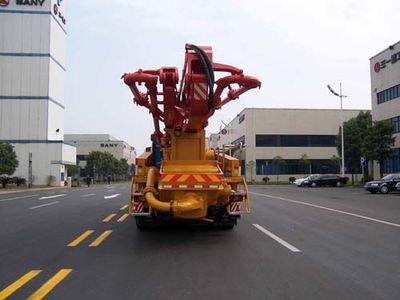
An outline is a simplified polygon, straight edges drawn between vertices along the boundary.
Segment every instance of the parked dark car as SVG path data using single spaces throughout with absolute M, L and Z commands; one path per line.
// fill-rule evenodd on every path
M 314 187 L 321 186 L 342 186 L 346 184 L 348 180 L 348 177 L 342 177 L 338 175 L 332 174 L 323 174 L 321 175 L 317 175 L 308 177 L 307 179 L 302 182 L 302 186 Z
M 375 193 L 379 192 L 383 194 L 387 194 L 391 191 L 395 191 L 396 189 L 396 185 L 400 180 L 400 174 L 388 174 L 381 179 L 379 180 L 367 182 L 364 186 L 364 189 L 374 194 Z

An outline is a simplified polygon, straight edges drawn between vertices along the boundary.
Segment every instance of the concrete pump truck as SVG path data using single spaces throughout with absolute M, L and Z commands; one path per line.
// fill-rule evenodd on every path
M 249 194 L 245 179 L 239 173 L 239 160 L 226 154 L 224 149 L 208 149 L 205 132 L 209 119 L 216 110 L 253 88 L 260 88 L 261 83 L 257 78 L 244 75 L 242 70 L 229 65 L 213 62 L 212 47 L 186 44 L 186 53 L 180 83 L 178 69 L 174 67 L 165 67 L 155 70 L 144 70 L 140 69 L 136 72 L 122 75 L 123 79 L 134 95 L 134 103 L 148 109 L 152 116 L 155 130 L 151 136 L 152 146 L 136 159 L 136 174 L 132 180 L 129 204 L 129 213 L 135 217 L 137 226 L 140 229 L 178 219 L 199 223 L 207 223 L 217 228 L 232 229 L 242 213 L 250 213 Z M 160 122 L 164 123 L 165 127 L 161 132 Z M 216 73 L 225 75 L 216 79 Z

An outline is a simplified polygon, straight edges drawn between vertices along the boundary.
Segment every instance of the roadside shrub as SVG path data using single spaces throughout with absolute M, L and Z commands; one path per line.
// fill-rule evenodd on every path
M 51 186 L 52 184 L 55 180 L 56 179 L 55 176 L 51 175 L 50 175 L 48 176 L 47 177 L 47 186 Z
M 16 176 L 12 178 L 12 182 L 18 186 L 19 187 L 21 185 L 25 185 L 27 181 L 25 180 L 27 179 L 20 177 Z
M 296 179 L 296 178 L 292 176 L 293 177 L 289 177 L 289 179 L 288 179 L 290 183 L 293 183 Z
M 264 183 L 268 183 L 270 180 L 271 179 L 267 176 L 265 177 L 263 177 L 262 180 Z
M 11 177 L 6 176 L 2 175 L 4 176 L 0 176 L 0 182 L 3 188 L 6 188 L 7 184 L 11 183 L 12 181 Z

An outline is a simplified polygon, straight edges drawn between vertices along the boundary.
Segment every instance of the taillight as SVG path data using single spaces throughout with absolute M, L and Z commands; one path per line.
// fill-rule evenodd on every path
M 240 202 L 244 200 L 245 195 L 241 193 L 235 193 L 230 195 L 229 200 L 231 202 Z

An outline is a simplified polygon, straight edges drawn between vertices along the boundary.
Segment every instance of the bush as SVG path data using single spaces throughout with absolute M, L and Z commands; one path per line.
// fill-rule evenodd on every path
M 3 188 L 6 188 L 6 185 L 12 182 L 12 181 L 11 177 L 5 176 L 0 176 L 0 183 L 1 183 Z
M 21 185 L 25 185 L 27 181 L 25 180 L 27 179 L 20 177 L 16 176 L 12 178 L 12 182 L 18 186 L 19 187 Z
M 47 186 L 51 186 L 54 181 L 56 180 L 55 176 L 51 175 L 47 176 Z
M 288 179 L 290 183 L 293 183 L 296 179 L 296 178 L 292 176 L 293 177 L 289 177 L 289 179 Z
M 262 180 L 264 183 L 268 183 L 270 180 L 271 179 L 267 176 L 265 177 L 263 177 Z

